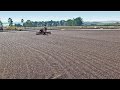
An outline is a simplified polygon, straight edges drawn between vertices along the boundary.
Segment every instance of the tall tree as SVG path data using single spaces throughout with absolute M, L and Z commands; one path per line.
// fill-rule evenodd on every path
M 3 26 L 3 24 L 1 20 L 0 21 L 0 26 Z
M 24 20 L 25 19 L 21 19 L 22 26 L 23 26 Z
M 14 25 L 13 24 L 13 22 L 11 18 L 8 18 L 9 27 L 10 26 Z
M 78 17 L 74 19 L 74 24 L 75 26 L 79 26 L 83 24 L 83 21 L 81 17 Z

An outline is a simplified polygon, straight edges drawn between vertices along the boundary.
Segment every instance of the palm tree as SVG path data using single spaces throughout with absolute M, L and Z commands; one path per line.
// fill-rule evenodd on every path
M 25 20 L 21 19 L 22 27 L 24 22 L 24 21 Z

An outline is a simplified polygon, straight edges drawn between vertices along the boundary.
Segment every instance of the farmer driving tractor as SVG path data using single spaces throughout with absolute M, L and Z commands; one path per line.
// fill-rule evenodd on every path
M 36 35 L 46 35 L 51 34 L 51 32 L 47 32 L 47 28 L 45 24 L 44 27 L 45 28 L 40 29 L 39 32 L 36 32 Z
M 46 35 L 47 29 L 46 24 L 44 27 L 44 35 Z
M 45 24 L 43 29 L 40 29 L 40 32 L 44 34 L 42 35 L 46 35 L 47 29 L 46 25 Z

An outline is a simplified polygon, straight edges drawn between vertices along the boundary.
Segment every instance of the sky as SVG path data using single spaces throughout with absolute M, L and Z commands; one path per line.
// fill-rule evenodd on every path
M 120 11 L 0 11 L 0 20 L 3 22 L 7 22 L 8 20 L 8 18 L 12 18 L 13 22 L 20 22 L 22 18 L 23 20 L 24 18 L 24 21 L 30 20 L 33 21 L 47 21 L 52 20 L 56 21 L 59 20 L 63 20 L 72 19 L 78 17 L 82 17 L 83 19 L 83 21 L 120 21 Z

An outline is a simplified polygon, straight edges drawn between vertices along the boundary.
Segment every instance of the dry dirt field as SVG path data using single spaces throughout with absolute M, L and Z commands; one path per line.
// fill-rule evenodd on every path
M 120 31 L 106 31 L 108 30 L 102 31 L 71 31 L 73 30 L 67 31 L 56 31 L 55 30 L 51 31 L 52 34 L 47 36 L 43 35 L 36 35 L 36 31 L 18 31 L 4 32 L 0 32 L 0 79 L 120 79 Z

